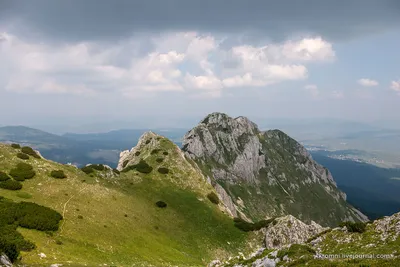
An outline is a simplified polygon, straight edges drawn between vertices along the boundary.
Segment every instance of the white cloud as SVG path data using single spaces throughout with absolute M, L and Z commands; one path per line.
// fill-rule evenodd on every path
M 379 83 L 375 80 L 364 78 L 360 79 L 356 82 L 359 84 L 366 87 L 371 87 L 379 85 Z
M 193 88 L 205 90 L 215 90 L 217 91 L 223 88 L 222 82 L 216 77 L 214 76 L 194 76 L 188 73 L 185 78 L 186 86 L 190 88 Z
M 291 40 L 281 43 L 270 43 L 263 46 L 241 45 L 225 48 L 220 47 L 221 40 L 211 35 L 201 35 L 195 32 L 163 34 L 157 37 L 144 37 L 122 41 L 114 45 L 104 46 L 96 43 L 84 42 L 59 46 L 28 42 L 8 33 L 0 34 L 0 57 L 2 61 L 0 68 L 0 85 L 10 91 L 41 93 L 92 95 L 104 92 L 119 92 L 127 96 L 135 97 L 153 94 L 157 92 L 186 92 L 190 94 L 217 97 L 221 96 L 223 88 L 238 87 L 262 87 L 286 81 L 302 80 L 308 78 L 307 61 L 328 61 L 334 59 L 335 55 L 331 44 L 318 37 L 299 40 Z M 238 63 L 234 66 L 226 68 L 223 63 L 224 56 Z M 146 47 L 149 51 L 143 54 L 138 47 L 145 42 L 153 44 Z
M 398 81 L 392 81 L 391 84 L 391 89 L 398 93 L 400 96 L 400 80 Z
M 313 84 L 308 84 L 310 85 L 306 85 L 304 88 L 312 97 L 316 99 L 317 98 L 319 97 L 320 93 L 320 92 L 317 86 Z
M 286 58 L 294 60 L 315 61 L 315 60 L 322 61 L 331 60 L 335 59 L 335 53 L 332 48 L 332 45 L 328 42 L 319 37 L 315 38 L 305 38 L 299 41 L 290 41 L 286 43 L 282 46 L 282 53 Z

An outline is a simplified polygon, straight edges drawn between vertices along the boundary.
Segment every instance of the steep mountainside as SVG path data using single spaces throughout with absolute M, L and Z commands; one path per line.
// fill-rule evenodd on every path
M 210 181 L 233 216 L 238 216 L 248 220 L 257 221 L 263 218 L 291 214 L 306 222 L 313 220 L 324 226 L 337 224 L 342 221 L 366 221 L 367 217 L 347 203 L 345 194 L 338 189 L 328 169 L 316 163 L 304 147 L 281 131 L 277 130 L 261 132 L 255 124 L 244 117 L 233 118 L 221 113 L 212 113 L 186 134 L 183 141 L 183 151 L 188 158 L 196 162 L 204 174 Z
M 105 166 L 97 165 L 81 169 L 30 156 L 26 156 L 20 148 L 16 148 L 0 143 L 0 260 L 6 262 L 5 254 L 17 259 L 17 263 L 27 266 L 49 266 L 54 263 L 68 266 L 204 266 L 214 258 L 226 258 L 237 253 L 246 251 L 256 234 L 244 232 L 235 227 L 232 219 L 221 211 L 222 207 L 210 201 L 207 195 L 215 191 L 204 179 L 200 173 L 186 161 L 177 146 L 167 139 L 149 132 L 141 138 L 138 147 L 134 149 L 136 158 L 128 163 L 120 173 Z M 15 251 L 21 251 L 20 256 L 15 256 Z M 135 162 L 142 163 L 137 166 L 133 166 Z

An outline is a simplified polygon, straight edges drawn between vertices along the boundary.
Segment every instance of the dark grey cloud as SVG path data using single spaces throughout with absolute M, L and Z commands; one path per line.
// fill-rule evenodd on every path
M 119 0 L 71 0 L 65 1 L 43 0 L 0 0 L 0 15 L 14 20 L 25 35 L 42 35 L 55 40 L 69 41 L 80 40 L 113 40 L 130 36 L 139 32 L 159 32 L 171 30 L 194 30 L 210 32 L 236 33 L 240 31 L 250 31 L 255 37 L 264 36 L 276 39 L 284 38 L 289 34 L 300 32 L 306 32 L 322 34 L 329 39 L 340 39 L 353 37 L 400 26 L 400 0 L 394 0 L 234 0 L 225 1 L 219 0 Z

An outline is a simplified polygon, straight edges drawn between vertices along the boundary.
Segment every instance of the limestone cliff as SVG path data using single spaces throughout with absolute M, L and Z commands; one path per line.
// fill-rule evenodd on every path
M 322 225 L 336 225 L 341 221 L 366 221 L 367 217 L 347 203 L 345 194 L 339 190 L 329 170 L 315 162 L 303 146 L 279 130 L 260 131 L 255 123 L 244 117 L 232 118 L 225 114 L 219 113 L 211 113 L 184 136 L 182 149 L 187 157 L 196 162 L 203 173 L 209 179 L 232 214 L 238 214 L 243 218 L 248 218 L 255 221 L 268 217 L 279 216 L 290 214 L 305 222 L 315 221 Z

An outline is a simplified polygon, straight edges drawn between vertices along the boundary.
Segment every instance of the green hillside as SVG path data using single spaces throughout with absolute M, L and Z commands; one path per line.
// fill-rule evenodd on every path
M 175 145 L 167 139 L 160 139 L 157 153 L 147 153 L 146 161 L 153 168 L 150 173 L 142 173 L 133 168 L 120 174 L 107 168 L 101 171 L 95 170 L 90 175 L 74 167 L 32 157 L 25 161 L 16 156 L 21 150 L 0 143 L 0 171 L 7 174 L 21 162 L 32 164 L 35 177 L 22 181 L 22 189 L 16 190 L 0 189 L 0 196 L 5 197 L 2 201 L 31 202 L 50 208 L 62 215 L 58 231 L 41 231 L 18 226 L 17 230 L 26 240 L 36 244 L 32 251 L 21 251 L 22 263 L 31 266 L 58 264 L 65 266 L 93 266 L 102 264 L 120 266 L 203 266 L 215 258 L 228 257 L 241 251 L 245 252 L 253 236 L 234 227 L 232 219 L 223 213 L 217 205 L 208 200 L 206 194 L 214 190 L 192 169 L 178 167 L 184 159 Z M 63 179 L 52 178 L 50 174 L 55 170 L 62 170 L 67 177 Z M 159 167 L 169 168 L 168 174 L 159 173 Z M 160 208 L 155 204 L 159 201 L 165 202 L 168 207 Z M 179 177 L 178 183 L 173 177 Z M 163 162 L 156 161 L 162 157 Z

